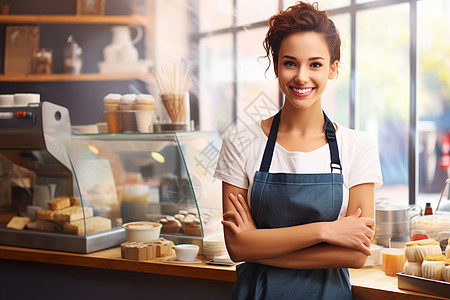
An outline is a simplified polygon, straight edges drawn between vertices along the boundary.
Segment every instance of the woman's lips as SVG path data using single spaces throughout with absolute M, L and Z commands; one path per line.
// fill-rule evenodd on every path
M 296 88 L 291 86 L 290 88 L 294 96 L 299 97 L 304 97 L 309 96 L 312 92 L 313 88 Z

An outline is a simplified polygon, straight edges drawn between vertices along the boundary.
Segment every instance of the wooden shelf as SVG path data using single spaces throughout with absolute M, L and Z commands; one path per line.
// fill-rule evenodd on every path
M 38 74 L 16 75 L 0 75 L 0 82 L 50 82 L 73 81 L 108 81 L 131 80 L 136 79 L 147 80 L 153 77 L 153 73 L 124 73 L 110 74 L 90 73 L 75 75 L 77 74 Z
M 128 24 L 132 23 L 137 24 L 147 24 L 153 21 L 153 18 L 149 17 L 141 16 L 137 15 L 129 16 L 109 16 L 83 15 L 0 15 L 0 23 L 11 24 L 43 23 L 50 24 Z

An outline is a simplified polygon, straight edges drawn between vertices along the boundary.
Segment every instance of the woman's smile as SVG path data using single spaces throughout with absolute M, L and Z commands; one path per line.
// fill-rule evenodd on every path
M 293 95 L 297 97 L 304 97 L 309 96 L 312 92 L 314 88 L 310 87 L 297 88 L 292 86 L 290 88 L 292 92 Z

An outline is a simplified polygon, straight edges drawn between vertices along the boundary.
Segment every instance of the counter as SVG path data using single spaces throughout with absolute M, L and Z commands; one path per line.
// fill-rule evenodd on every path
M 187 299 L 228 299 L 235 279 L 235 266 L 215 266 L 206 264 L 206 259 L 202 258 L 202 263 L 192 264 L 170 263 L 164 261 L 174 257 L 159 258 L 149 261 L 122 260 L 119 247 L 109 249 L 88 254 L 81 254 L 4 246 L 0 246 L 0 278 L 8 278 L 0 282 L 0 299 L 22 299 L 40 292 L 47 292 L 50 285 L 55 295 L 64 293 L 64 299 L 76 299 L 91 298 L 85 293 L 95 293 L 96 298 L 113 299 L 121 299 L 139 296 L 160 296 L 169 299 L 176 297 L 183 297 Z M 351 269 L 350 273 L 354 297 L 360 299 L 446 299 L 438 297 L 397 289 L 397 276 L 386 276 L 381 267 L 367 267 L 360 269 Z

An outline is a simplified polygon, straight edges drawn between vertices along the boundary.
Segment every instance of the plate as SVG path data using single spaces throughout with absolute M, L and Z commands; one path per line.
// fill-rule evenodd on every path
M 236 264 L 238 263 L 232 262 L 217 262 L 213 260 L 210 260 L 205 263 L 212 265 L 216 265 L 231 266 Z
M 166 260 L 163 262 L 176 263 L 201 263 L 202 261 L 197 259 L 193 261 L 176 260 Z
M 450 296 L 450 283 L 448 282 L 429 279 L 421 277 L 413 276 L 402 273 L 397 273 L 398 277 L 398 288 L 401 289 L 409 290 L 422 293 L 434 295 L 446 298 Z

